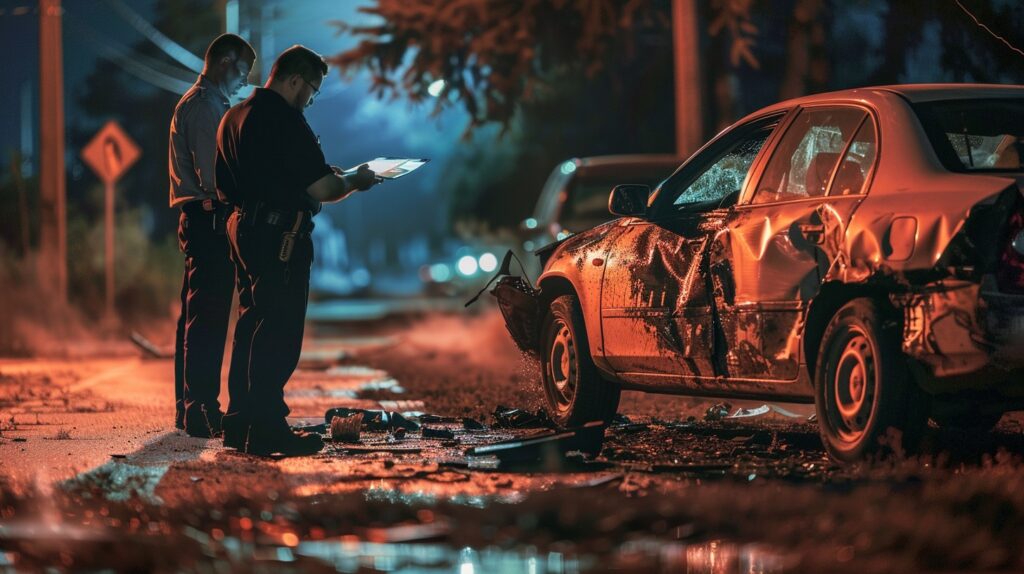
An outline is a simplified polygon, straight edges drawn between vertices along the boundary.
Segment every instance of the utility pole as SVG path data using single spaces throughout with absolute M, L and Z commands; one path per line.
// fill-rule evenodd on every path
M 674 56 L 676 131 L 676 154 L 681 157 L 688 157 L 703 144 L 703 120 L 702 89 L 699 53 L 700 37 L 698 31 L 696 0 L 672 0 L 672 24 Z
M 38 164 L 40 195 L 40 233 L 39 280 L 44 287 L 52 288 L 52 292 L 59 302 L 66 302 L 68 285 L 67 265 L 65 153 L 65 132 L 63 90 L 62 41 L 62 10 L 60 0 L 39 0 L 40 36 L 40 91 L 39 95 L 40 137 L 40 160 Z

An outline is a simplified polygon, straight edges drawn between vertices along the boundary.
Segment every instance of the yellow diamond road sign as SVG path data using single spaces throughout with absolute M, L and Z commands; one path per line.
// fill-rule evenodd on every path
M 125 171 L 133 165 L 142 152 L 137 145 L 123 130 L 115 121 L 111 120 L 103 126 L 90 142 L 84 147 L 81 153 L 82 158 L 98 176 L 102 180 L 108 184 L 117 181 Z

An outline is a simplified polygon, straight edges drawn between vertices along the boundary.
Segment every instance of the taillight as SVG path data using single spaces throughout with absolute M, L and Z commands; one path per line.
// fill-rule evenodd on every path
M 1002 292 L 1024 292 L 1024 213 L 1018 212 L 1010 217 L 1006 234 L 1002 243 L 1002 248 L 999 258 L 999 263 L 996 273 L 997 284 Z

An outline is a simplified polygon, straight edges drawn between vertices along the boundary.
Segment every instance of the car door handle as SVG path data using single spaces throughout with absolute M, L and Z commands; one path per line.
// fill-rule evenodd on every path
M 799 229 L 804 238 L 817 244 L 821 244 L 824 243 L 825 228 L 823 224 L 800 224 Z

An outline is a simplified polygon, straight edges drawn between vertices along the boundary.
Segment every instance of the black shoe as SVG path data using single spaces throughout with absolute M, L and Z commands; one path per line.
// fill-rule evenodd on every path
M 181 430 L 185 430 L 185 422 L 184 424 L 185 413 L 184 408 L 176 408 L 174 423 L 174 428 Z
M 244 451 L 245 444 L 249 426 L 241 416 L 237 413 L 228 413 L 222 419 L 223 441 L 225 448 L 232 448 L 240 451 Z
M 292 431 L 284 420 L 274 423 L 259 422 L 249 425 L 244 446 L 243 452 L 259 456 L 305 456 L 314 454 L 322 450 L 324 444 L 321 435 L 299 431 Z
M 197 403 L 192 403 L 186 407 L 184 422 L 185 431 L 189 436 L 197 438 L 217 438 L 222 436 L 222 422 L 223 414 L 218 409 Z

